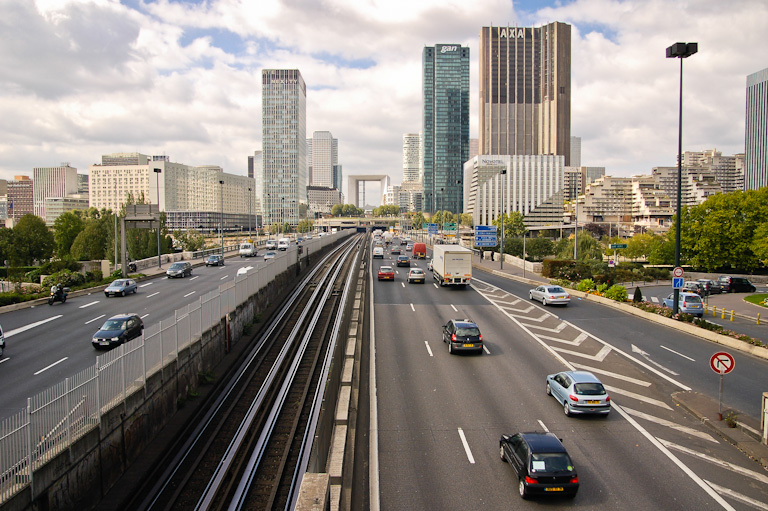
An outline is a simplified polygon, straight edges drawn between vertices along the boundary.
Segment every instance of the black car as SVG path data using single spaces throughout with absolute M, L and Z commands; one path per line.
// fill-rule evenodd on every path
M 705 288 L 704 284 L 697 281 L 689 281 L 684 283 L 684 285 L 681 291 L 696 294 L 700 296 L 704 296 L 707 294 Z
M 406 255 L 399 255 L 396 260 L 396 264 L 398 267 L 402 266 L 406 267 L 410 267 L 410 260 L 408 256 Z
M 468 319 L 452 319 L 442 327 L 442 340 L 448 344 L 448 351 L 452 354 L 457 351 L 470 350 L 482 355 L 483 349 L 483 341 L 482 336 L 478 327 L 475 323 Z
M 188 262 L 173 262 L 170 266 L 166 272 L 167 278 L 185 277 L 192 274 L 192 265 Z
M 223 266 L 224 264 L 224 258 L 220 255 L 211 255 L 206 259 L 205 264 L 206 267 L 211 266 Z
M 561 441 L 553 433 L 531 432 L 521 432 L 513 435 L 502 435 L 500 439 L 500 454 L 501 460 L 509 463 L 514 469 L 518 478 L 518 489 L 522 498 L 526 499 L 532 495 L 559 495 L 571 498 L 575 497 L 579 486 L 578 476 L 572 461 Z
M 120 314 L 110 317 L 93 336 L 92 341 L 93 347 L 97 349 L 104 348 L 110 348 L 129 341 L 141 335 L 144 327 L 143 322 L 137 314 L 131 313 L 126 314 Z
M 721 287 L 723 292 L 755 292 L 756 288 L 749 280 L 743 277 L 723 276 L 718 277 L 718 283 Z

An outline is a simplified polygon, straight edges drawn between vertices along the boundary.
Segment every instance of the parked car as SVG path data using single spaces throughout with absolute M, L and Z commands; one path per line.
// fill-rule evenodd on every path
M 700 296 L 706 296 L 705 286 L 701 283 L 697 281 L 688 281 L 685 282 L 681 291 L 696 294 Z
M 274 259 L 276 256 L 276 252 L 273 251 L 269 251 L 265 253 L 264 258 L 265 261 L 272 259 Z
M 607 415 L 611 410 L 610 397 L 600 380 L 591 373 L 586 371 L 567 371 L 548 375 L 546 379 L 546 394 L 554 397 L 562 406 L 566 417 L 575 414 L 600 414 Z
M 223 266 L 224 264 L 224 258 L 220 255 L 211 255 L 206 259 L 205 264 L 206 267 L 211 266 Z
M 393 268 L 390 266 L 381 266 L 378 271 L 378 281 L 385 280 L 393 280 L 394 282 L 395 274 Z
M 551 432 L 522 432 L 512 435 L 502 435 L 500 439 L 500 456 L 502 461 L 507 462 L 513 467 L 518 479 L 518 490 L 521 497 L 525 499 L 532 495 L 561 495 L 571 498 L 575 497 L 579 487 L 579 479 L 573 463 L 561 441 Z
M 134 313 L 120 314 L 110 317 L 93 336 L 92 341 L 93 347 L 97 349 L 102 348 L 109 348 L 129 341 L 141 335 L 144 325 L 140 317 Z
M 718 281 L 724 292 L 755 292 L 756 288 L 749 280 L 743 277 L 723 276 L 719 276 Z
M 703 285 L 706 293 L 709 294 L 720 294 L 723 292 L 722 288 L 719 283 L 709 279 L 699 279 L 696 281 Z
M 687 292 L 680 292 L 678 307 L 680 312 L 691 314 L 702 318 L 704 313 L 703 304 L 700 296 L 696 294 Z M 662 307 L 673 308 L 674 304 L 674 292 L 665 299 L 664 298 Z
M 115 296 L 124 296 L 128 294 L 137 292 L 137 284 L 135 280 L 131 279 L 117 279 L 110 284 L 104 291 L 106 297 Z
M 402 266 L 406 267 L 410 267 L 410 260 L 408 256 L 406 255 L 398 255 L 396 262 L 396 264 L 398 267 Z
M 452 354 L 457 351 L 470 350 L 482 355 L 483 349 L 483 339 L 479 328 L 477 324 L 468 319 L 450 319 L 442 328 L 442 336 L 443 342 L 447 343 L 449 353 Z
M 570 301 L 570 295 L 562 287 L 554 285 L 541 285 L 529 291 L 529 299 L 540 301 L 542 305 L 557 304 L 567 305 Z
M 166 272 L 167 278 L 174 278 L 178 277 L 182 278 L 192 274 L 192 265 L 188 262 L 176 262 L 171 264 L 171 265 Z
M 425 273 L 422 269 L 418 268 L 411 268 L 409 271 L 408 277 L 407 279 L 408 283 L 425 283 Z

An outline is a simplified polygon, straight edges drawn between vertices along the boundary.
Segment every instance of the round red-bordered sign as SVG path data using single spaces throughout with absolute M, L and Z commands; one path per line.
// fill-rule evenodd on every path
M 710 362 L 710 366 L 715 373 L 720 374 L 727 374 L 733 370 L 735 366 L 735 361 L 732 355 L 728 353 L 724 352 L 717 352 L 711 357 Z
M 683 276 L 684 275 L 684 271 L 682 267 L 675 267 L 673 270 L 673 276 L 678 278 Z

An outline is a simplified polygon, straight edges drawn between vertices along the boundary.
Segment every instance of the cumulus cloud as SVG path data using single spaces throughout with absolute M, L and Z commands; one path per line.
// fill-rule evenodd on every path
M 582 137 L 582 160 L 585 165 L 604 166 L 612 175 L 648 174 L 653 166 L 674 164 L 677 144 L 677 92 L 680 62 L 664 58 L 664 48 L 677 41 L 698 41 L 701 52 L 685 61 L 684 149 L 716 148 L 728 154 L 744 151 L 745 76 L 766 67 L 755 49 L 768 47 L 768 6 L 761 0 L 586 0 L 515 3 L 505 0 L 460 1 L 352 0 L 208 0 L 196 2 L 173 0 L 40 0 L 25 2 L 1 0 L 3 44 L 0 49 L 0 179 L 31 173 L 32 168 L 68 161 L 83 172 L 103 154 L 122 150 L 166 155 L 183 164 L 219 164 L 229 173 L 246 174 L 247 157 L 261 145 L 261 70 L 265 68 L 299 68 L 307 84 L 307 137 L 317 130 L 330 131 L 339 139 L 339 157 L 345 174 L 390 174 L 396 184 L 402 179 L 402 134 L 421 129 L 421 58 L 424 45 L 456 43 L 471 47 L 471 137 L 477 137 L 478 39 L 481 26 L 514 24 L 528 26 L 560 21 L 572 24 L 572 135 Z

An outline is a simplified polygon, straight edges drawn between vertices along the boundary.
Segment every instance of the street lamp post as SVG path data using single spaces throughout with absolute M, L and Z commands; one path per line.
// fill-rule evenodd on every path
M 666 58 L 680 58 L 679 103 L 678 147 L 677 197 L 676 212 L 675 266 L 680 267 L 681 237 L 681 200 L 682 188 L 681 184 L 682 176 L 682 102 L 683 80 L 683 59 L 684 59 L 698 52 L 698 43 L 686 43 L 678 42 L 667 48 L 666 53 Z M 679 298 L 680 292 L 679 288 L 674 288 L 673 314 L 677 314 L 679 309 Z
M 163 169 L 158 168 L 154 168 L 154 172 L 156 173 L 157 183 L 157 196 L 158 212 L 157 235 L 157 241 L 158 263 L 158 268 L 162 269 L 161 260 L 161 249 L 160 226 L 160 218 L 159 213 L 160 213 L 159 190 L 159 176 L 162 170 Z
M 249 197 L 249 213 L 248 217 L 249 225 L 249 239 L 251 239 L 251 206 L 252 192 L 252 188 L 248 187 Z
M 223 187 L 224 181 L 219 179 L 220 189 L 220 203 L 221 201 L 220 208 L 220 231 L 221 253 L 222 260 L 224 256 L 223 231 L 223 223 L 224 219 L 223 212 L 224 207 L 223 206 Z
M 504 186 L 505 176 L 507 173 L 507 169 L 503 169 L 500 171 L 500 175 L 503 176 L 501 180 L 501 201 L 502 205 L 501 212 L 501 228 L 500 261 L 500 269 L 503 269 L 504 249 L 504 225 L 505 207 Z M 508 168 L 510 165 L 508 162 Z

